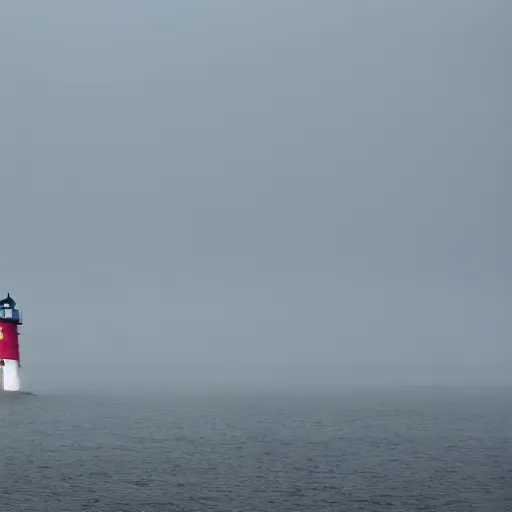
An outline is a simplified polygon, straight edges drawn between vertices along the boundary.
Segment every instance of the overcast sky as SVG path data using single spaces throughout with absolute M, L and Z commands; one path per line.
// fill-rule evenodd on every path
M 60 1 L 3 2 L 0 11 L 0 206 L 3 218 L 0 239 L 0 294 L 11 293 L 25 313 L 21 348 L 26 386 L 32 389 L 79 388 L 172 388 L 191 385 L 282 386 L 345 385 L 352 383 L 512 382 L 510 223 L 512 108 L 512 5 L 509 0 L 353 1 L 330 0 Z

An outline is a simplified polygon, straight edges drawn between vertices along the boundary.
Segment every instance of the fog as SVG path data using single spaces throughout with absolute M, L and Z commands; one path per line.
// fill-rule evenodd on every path
M 406 384 L 512 384 L 510 222 L 512 103 L 512 6 L 508 0 L 353 1 L 327 0 L 78 1 L 4 2 L 0 8 L 0 207 L 2 212 L 0 294 L 11 293 L 25 314 L 20 343 L 25 387 L 34 390 L 225 388 L 237 389 Z

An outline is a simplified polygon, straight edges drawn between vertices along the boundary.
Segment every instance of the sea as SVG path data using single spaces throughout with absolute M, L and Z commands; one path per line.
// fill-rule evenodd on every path
M 145 393 L 0 395 L 0 512 L 233 512 L 397 511 L 474 512 L 512 512 L 512 388 L 482 387 L 347 389 L 313 391 L 211 391 Z

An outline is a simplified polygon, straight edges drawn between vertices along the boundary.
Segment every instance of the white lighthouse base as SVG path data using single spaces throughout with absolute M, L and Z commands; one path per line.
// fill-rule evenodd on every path
M 1 377 L 1 389 L 4 391 L 21 391 L 20 374 L 20 370 L 18 362 L 19 361 L 13 360 L 4 359 L 5 365 L 0 369 Z

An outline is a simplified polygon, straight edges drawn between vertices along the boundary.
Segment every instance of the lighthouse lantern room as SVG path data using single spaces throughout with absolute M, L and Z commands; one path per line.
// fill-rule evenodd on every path
M 0 391 L 21 391 L 20 376 L 20 358 L 18 337 L 19 335 L 18 326 L 22 324 L 22 316 L 21 311 L 16 308 L 16 303 L 8 293 L 7 298 L 0 300 Z

